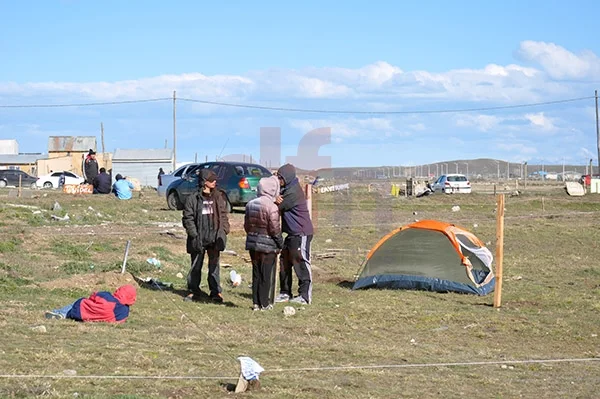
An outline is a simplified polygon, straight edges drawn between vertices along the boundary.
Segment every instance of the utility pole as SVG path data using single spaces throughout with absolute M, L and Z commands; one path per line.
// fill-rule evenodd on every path
M 506 180 L 509 180 L 510 178 L 510 162 L 507 162 L 507 167 Z
M 595 90 L 595 108 L 596 114 L 595 112 L 596 118 L 596 128 L 597 136 L 598 156 L 598 165 L 600 171 L 600 124 L 599 119 L 598 98 L 598 92 L 599 91 Z M 593 171 L 590 171 L 590 175 L 593 176 Z
M 500 179 L 500 161 L 496 161 L 497 163 L 497 180 L 499 183 Z
M 177 144 L 176 135 L 176 91 L 173 91 L 173 170 L 177 169 L 176 168 L 176 142 Z
M 103 167 L 107 168 L 106 161 L 105 148 L 104 135 L 104 131 L 103 124 L 101 121 L 101 139 L 102 153 L 103 163 Z
M 164 148 L 167 149 L 168 147 L 168 141 L 169 140 L 165 139 L 165 143 Z

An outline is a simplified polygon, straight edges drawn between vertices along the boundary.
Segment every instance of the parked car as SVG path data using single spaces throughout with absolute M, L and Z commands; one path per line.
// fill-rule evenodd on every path
M 444 175 L 441 175 L 430 187 L 433 192 L 440 192 L 449 194 L 452 193 L 471 193 L 472 189 L 469 181 L 465 175 L 459 174 L 448 174 Z
M 66 171 L 61 171 L 57 172 L 53 172 L 49 174 L 39 177 L 36 183 L 39 188 L 59 188 L 59 180 L 63 172 L 65 176 L 65 180 L 64 184 L 79 184 L 84 183 L 85 179 L 77 175 L 72 172 Z
M 228 201 L 230 211 L 233 206 L 245 206 L 247 202 L 257 197 L 256 191 L 259 180 L 263 177 L 267 177 L 273 175 L 270 171 L 261 165 L 241 162 L 210 162 L 199 164 L 194 173 L 188 174 L 185 178 L 177 179 L 170 184 L 167 189 L 167 203 L 170 209 L 177 210 L 181 210 L 188 196 L 198 190 L 198 174 L 201 169 L 211 169 L 217 174 L 217 187 L 223 190 L 226 194 Z
M 20 170 L 8 169 L 4 170 L 0 170 L 0 187 L 12 186 L 19 187 L 19 176 L 21 181 L 20 180 L 21 187 L 27 187 L 36 188 L 36 184 L 37 178 L 32 176 Z
M 167 188 L 173 181 L 181 179 L 195 172 L 200 164 L 196 163 L 192 163 L 181 166 L 171 173 L 162 175 L 158 186 L 157 191 L 158 195 L 162 197 L 166 197 L 167 193 Z

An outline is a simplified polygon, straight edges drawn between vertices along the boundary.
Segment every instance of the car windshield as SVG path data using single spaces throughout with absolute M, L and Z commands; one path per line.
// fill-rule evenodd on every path
M 468 179 L 464 176 L 448 176 L 448 181 L 453 182 L 466 182 L 467 180 Z

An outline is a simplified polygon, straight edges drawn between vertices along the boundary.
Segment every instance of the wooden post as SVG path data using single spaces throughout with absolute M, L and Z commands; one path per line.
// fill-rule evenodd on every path
M 130 240 L 127 240 L 124 256 L 123 264 L 122 265 L 121 274 L 124 274 L 126 270 L 126 265 L 129 251 L 131 242 Z
M 103 124 L 101 121 L 101 138 L 102 154 L 102 158 L 103 164 L 102 166 L 106 168 L 107 167 L 105 150 L 104 131 Z
M 494 196 L 498 195 L 497 194 L 497 191 L 496 184 L 494 184 Z
M 545 200 L 543 196 L 541 200 L 542 204 L 542 211 L 545 212 Z
M 22 177 L 19 173 L 19 179 L 18 194 L 19 199 L 22 195 Z
M 500 193 L 497 197 L 497 210 L 496 233 L 496 274 L 495 278 L 496 282 L 494 296 L 494 301 L 493 306 L 497 308 L 501 307 L 503 272 L 503 256 L 504 234 L 504 217 L 505 195 Z
M 305 196 L 309 213 L 309 215 L 312 222 L 312 184 L 306 184 L 305 189 Z

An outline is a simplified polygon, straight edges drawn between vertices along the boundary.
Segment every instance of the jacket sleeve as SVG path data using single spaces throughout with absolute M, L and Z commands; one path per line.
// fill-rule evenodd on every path
M 220 207 L 220 213 L 219 211 L 220 219 L 220 228 L 222 228 L 225 233 L 225 234 L 229 234 L 230 230 L 229 218 L 228 215 L 229 215 L 226 196 L 221 190 L 221 198 L 218 202 L 218 206 Z
M 284 191 L 282 195 L 283 199 L 283 202 L 278 205 L 280 211 L 284 212 L 289 210 L 293 208 L 296 204 L 296 196 L 294 191 L 288 189 Z
M 196 195 L 192 194 L 187 199 L 183 211 L 182 222 L 183 226 L 186 230 L 188 236 L 193 238 L 198 236 L 195 220 L 195 213 L 197 205 L 197 200 Z
M 250 228 L 250 217 L 248 207 L 247 205 L 246 207 L 244 219 L 244 230 L 247 234 Z
M 278 249 L 283 249 L 283 239 L 281 230 L 280 219 L 279 207 L 275 206 L 269 209 L 268 225 L 267 229 L 268 233 L 274 240 L 276 244 Z

